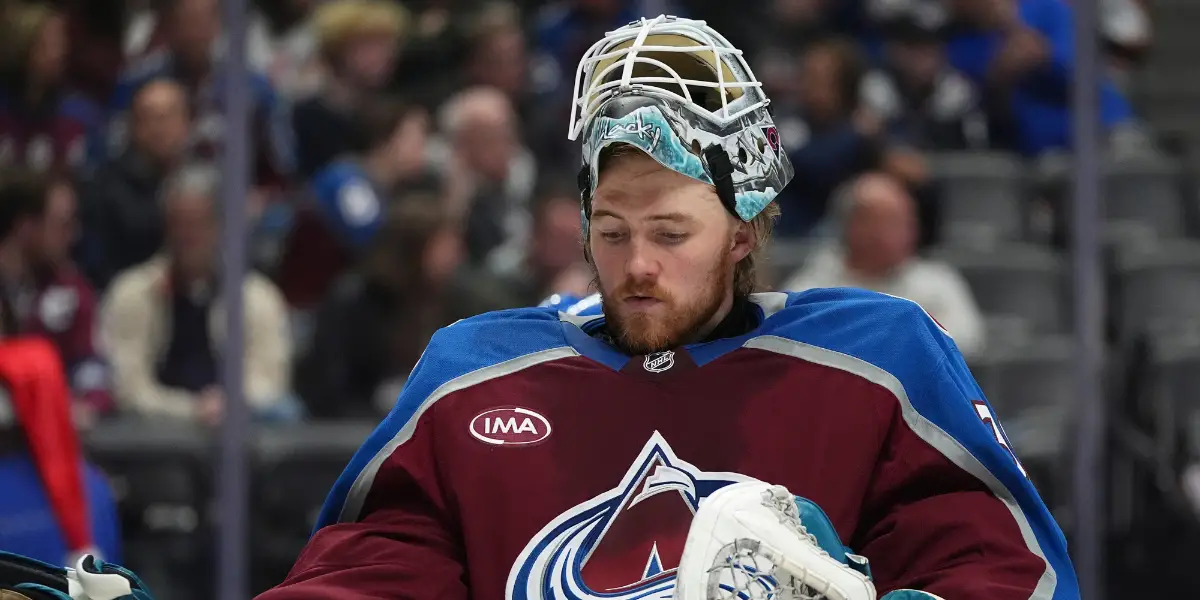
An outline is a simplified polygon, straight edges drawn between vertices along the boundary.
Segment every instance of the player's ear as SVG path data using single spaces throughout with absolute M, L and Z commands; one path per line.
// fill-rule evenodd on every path
M 731 242 L 730 257 L 734 263 L 738 263 L 747 256 L 752 253 L 757 243 L 757 237 L 751 224 L 747 223 L 735 218 L 735 227 Z

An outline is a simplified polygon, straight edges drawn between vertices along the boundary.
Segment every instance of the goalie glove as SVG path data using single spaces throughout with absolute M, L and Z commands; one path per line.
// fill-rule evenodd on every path
M 701 503 L 690 527 L 677 573 L 675 600 L 755 600 L 766 599 L 811 600 L 876 600 L 876 591 L 871 581 L 866 559 L 853 554 L 842 544 L 827 516 L 811 501 L 795 497 L 783 487 L 759 482 L 744 482 L 721 488 Z
M 15 554 L 0 552 L 0 600 L 154 600 L 145 586 L 134 574 L 123 568 L 106 563 L 89 555 L 80 556 L 74 568 L 61 568 Z

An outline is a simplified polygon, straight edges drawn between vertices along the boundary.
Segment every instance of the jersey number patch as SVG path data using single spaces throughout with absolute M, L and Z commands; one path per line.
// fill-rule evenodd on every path
M 998 444 L 1005 449 L 1012 458 L 1020 471 L 1028 479 L 1028 473 L 1012 449 L 1007 437 L 998 421 L 994 417 L 989 406 L 985 403 L 981 401 L 971 401 L 977 414 L 980 418 L 991 430 Z

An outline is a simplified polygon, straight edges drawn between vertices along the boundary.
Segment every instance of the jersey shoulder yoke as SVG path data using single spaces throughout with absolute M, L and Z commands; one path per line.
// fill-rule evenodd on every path
M 946 357 L 956 351 L 948 334 L 926 311 L 913 301 L 898 297 L 854 288 L 820 288 L 789 294 L 781 309 L 766 318 L 758 330 L 759 344 L 762 337 L 782 338 L 803 346 L 811 346 L 869 363 L 895 375 L 917 368 L 922 371 L 934 368 Z
M 422 398 L 442 384 L 485 369 L 506 365 L 515 371 L 520 369 L 519 361 L 534 363 L 578 354 L 566 341 L 557 311 L 547 308 L 518 308 L 485 313 L 462 320 L 436 331 L 408 382 L 410 386 L 429 387 L 425 394 L 417 393 L 412 396 Z

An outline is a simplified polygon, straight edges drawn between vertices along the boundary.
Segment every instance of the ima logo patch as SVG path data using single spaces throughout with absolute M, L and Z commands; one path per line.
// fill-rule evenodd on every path
M 505 446 L 529 445 L 541 442 L 550 436 L 552 429 L 550 421 L 542 415 L 531 410 L 519 407 L 502 407 L 491 409 L 479 414 L 470 422 L 469 429 L 472 436 L 488 445 Z
M 645 370 L 652 373 L 661 373 L 666 371 L 673 367 L 675 363 L 673 351 L 665 351 L 663 352 L 653 353 L 646 356 L 643 365 Z

